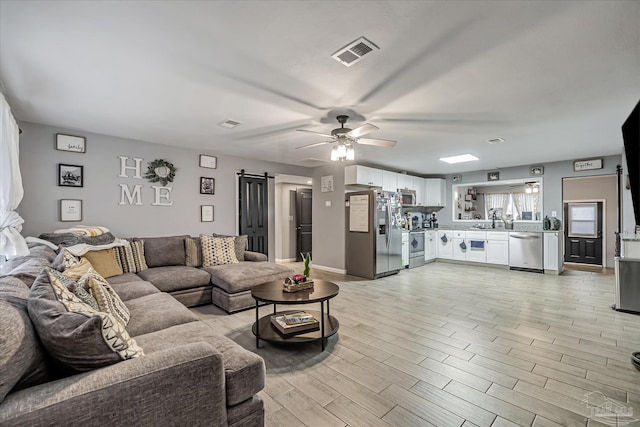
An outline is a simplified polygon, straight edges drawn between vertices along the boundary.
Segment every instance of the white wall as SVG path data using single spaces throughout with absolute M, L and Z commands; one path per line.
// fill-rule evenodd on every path
M 60 222 L 58 216 L 59 199 L 81 199 L 83 203 L 83 217 L 81 224 L 106 226 L 117 236 L 160 236 L 207 233 L 236 234 L 237 190 L 237 172 L 244 168 L 247 173 L 282 173 L 296 175 L 310 174 L 307 168 L 230 156 L 220 156 L 215 153 L 150 143 L 96 134 L 78 132 L 39 124 L 22 122 L 19 126 L 24 130 L 20 137 L 20 163 L 25 191 L 25 197 L 17 210 L 25 220 L 23 235 L 36 235 L 81 223 L 73 222 Z M 171 196 L 172 206 L 152 206 L 154 194 L 150 183 L 145 179 L 124 178 L 120 178 L 120 161 L 118 155 L 143 158 L 143 176 L 148 162 L 161 158 L 173 163 L 177 169 Z M 57 163 L 84 165 L 84 188 L 74 188 L 57 186 Z M 86 136 L 86 153 L 76 153 L 54 150 L 54 140 L 57 132 Z M 142 206 L 120 205 L 120 183 L 129 185 L 142 184 Z M 275 249 L 273 207 L 275 203 L 275 184 L 270 179 L 270 254 L 274 259 Z M 215 195 L 200 195 L 199 190 L 200 176 L 215 177 Z M 199 154 L 218 156 L 217 169 L 199 168 Z M 200 223 L 200 205 L 214 205 L 214 222 Z

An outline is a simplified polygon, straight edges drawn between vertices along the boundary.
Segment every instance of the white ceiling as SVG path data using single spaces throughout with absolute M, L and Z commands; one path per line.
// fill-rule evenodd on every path
M 16 119 L 158 143 L 188 147 L 210 153 L 235 155 L 310 166 L 329 159 L 329 145 L 298 151 L 295 147 L 322 141 L 322 137 L 294 131 L 301 128 L 328 133 L 338 124 L 333 119 L 339 111 L 351 110 L 381 129 L 367 137 L 398 140 L 396 148 L 356 146 L 356 161 L 422 174 L 443 174 L 622 153 L 621 125 L 640 98 L 640 1 L 340 1 L 164 1 L 148 2 L 92 1 L 0 1 L 0 79 Z M 363 35 L 381 48 L 348 69 L 330 57 L 332 53 Z M 449 166 L 438 158 L 465 153 L 475 154 L 481 161 Z M 231 130 L 216 124 L 229 118 L 243 123 Z M 488 145 L 486 139 L 504 137 L 504 144 Z

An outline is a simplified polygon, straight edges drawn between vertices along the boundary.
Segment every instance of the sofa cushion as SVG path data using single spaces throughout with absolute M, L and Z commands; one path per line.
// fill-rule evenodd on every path
M 196 322 L 176 326 L 139 336 L 135 338 L 143 345 L 147 352 L 152 353 L 166 348 L 168 342 L 174 346 L 203 341 L 209 343 L 222 354 L 225 372 L 225 382 L 227 402 L 227 406 L 233 406 L 250 398 L 264 388 L 265 374 L 265 366 L 262 358 L 254 353 L 247 350 L 228 338 L 218 335 L 203 322 Z
M 110 277 L 123 274 L 123 271 L 116 258 L 116 252 L 113 248 L 87 252 L 82 256 L 90 262 L 94 270 L 103 277 Z
M 78 280 L 77 286 L 89 291 L 96 301 L 98 306 L 99 311 L 111 314 L 125 328 L 130 320 L 130 313 L 128 308 L 113 289 L 103 277 L 96 273 L 94 269 L 90 268 L 87 273 Z
M 202 263 L 203 267 L 207 267 L 215 265 L 222 265 L 238 263 L 239 262 L 235 254 L 235 241 L 234 237 L 214 237 L 202 234 L 200 237 L 202 252 Z
M 293 275 L 294 271 L 290 268 L 282 265 L 269 262 L 242 262 L 237 264 L 233 264 L 207 267 L 202 269 L 211 274 L 211 283 L 229 293 L 234 293 L 244 291 L 260 284 L 276 280 L 282 280 L 287 277 Z
M 98 312 L 80 300 L 51 273 L 56 271 L 47 267 L 38 277 L 31 288 L 28 304 L 29 316 L 41 341 L 51 356 L 65 365 L 77 371 L 86 371 L 116 363 L 120 361 L 143 356 L 143 351 L 114 317 L 106 313 Z
M 160 237 L 134 239 L 137 241 L 141 240 L 144 241 L 144 251 L 146 263 L 149 268 L 165 266 L 174 266 L 179 265 L 184 266 L 186 259 L 184 243 L 185 238 L 189 237 L 187 234 L 182 236 Z
M 42 383 L 48 381 L 47 368 L 48 364 L 45 351 L 38 339 L 28 314 L 27 304 L 29 293 L 29 288 L 19 280 L 10 276 L 0 277 L 0 403 L 12 389 L 18 389 Z
M 148 269 L 137 273 L 141 278 L 154 284 L 160 291 L 169 292 L 203 286 L 210 284 L 210 276 L 207 272 L 197 268 L 182 266 L 169 266 L 165 267 L 157 267 Z
M 136 274 L 134 273 L 124 273 L 123 275 L 115 276 L 113 276 L 109 278 L 105 278 L 111 285 L 123 283 L 127 283 L 139 281 L 137 282 L 144 281 L 144 280 Z
M 202 266 L 202 260 L 200 238 L 192 238 L 188 237 L 185 240 L 186 266 L 193 267 L 198 267 Z
M 132 337 L 163 329 L 180 324 L 198 321 L 198 317 L 183 305 L 168 294 L 164 293 L 156 293 L 133 299 L 126 301 L 131 314 L 131 318 L 127 328 Z
M 111 280 L 107 279 L 111 286 L 123 301 L 127 301 L 133 299 L 152 294 L 156 294 L 161 292 L 152 283 L 137 278 L 137 280 L 126 282 L 111 282 Z M 120 277 L 119 275 L 114 277 Z
M 25 258 L 23 262 L 15 267 L 10 271 L 6 273 L 6 274 L 17 278 L 30 287 L 41 272 L 45 267 L 49 266 L 49 262 L 43 258 Z

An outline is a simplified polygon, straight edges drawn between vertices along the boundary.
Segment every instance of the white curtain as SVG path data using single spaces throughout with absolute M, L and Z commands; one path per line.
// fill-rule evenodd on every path
M 496 215 L 499 218 L 505 213 L 508 206 L 509 193 L 487 193 L 485 196 L 486 218 L 491 219 L 493 211 L 497 211 Z
M 534 219 L 535 215 L 538 211 L 539 193 L 513 193 L 514 204 L 517 212 L 520 219 L 522 218 L 522 212 L 532 212 L 532 219 Z
M 3 255 L 10 258 L 27 255 L 29 251 L 26 242 L 20 233 L 24 221 L 15 211 L 23 197 L 23 189 L 19 164 L 19 128 L 12 114 L 4 95 L 0 92 L 0 259 Z

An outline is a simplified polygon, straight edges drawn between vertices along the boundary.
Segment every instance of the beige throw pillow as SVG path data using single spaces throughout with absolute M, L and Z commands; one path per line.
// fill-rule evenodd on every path
M 99 311 L 110 314 L 125 328 L 130 320 L 130 312 L 128 308 L 105 279 L 94 270 L 91 267 L 86 274 L 78 281 L 78 286 L 82 287 L 90 293 L 95 299 L 97 303 Z
M 103 250 L 86 252 L 83 257 L 89 260 L 95 271 L 99 273 L 103 277 L 110 277 L 123 274 L 123 271 L 117 261 L 114 249 L 105 249 Z
M 202 266 L 202 255 L 200 243 L 199 241 L 193 238 L 186 238 L 185 241 L 186 263 L 186 266 L 194 267 L 198 267 Z
M 202 254 L 202 263 L 203 267 L 236 263 L 239 262 L 235 253 L 235 241 L 234 237 L 215 237 L 202 234 L 200 235 Z

